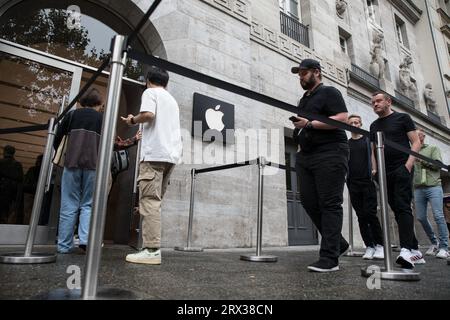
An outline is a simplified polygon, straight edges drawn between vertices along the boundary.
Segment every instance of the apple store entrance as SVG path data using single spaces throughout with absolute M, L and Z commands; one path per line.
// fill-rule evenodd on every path
M 88 1 L 74 1 L 71 9 L 58 1 L 10 1 L 10 5 L 0 5 L 0 128 L 12 128 L 45 124 L 50 118 L 58 116 L 90 78 L 109 51 L 110 39 L 116 34 L 130 33 L 130 28 L 119 18 Z M 0 168 L 14 172 L 8 185 L 9 192 L 0 197 L 1 214 L 0 219 L 0 245 L 23 245 L 26 239 L 40 165 L 47 138 L 47 130 L 5 134 L 0 135 L 0 150 L 14 150 L 14 169 Z M 136 148 L 130 148 L 130 169 L 120 174 L 112 187 L 109 205 L 111 214 L 107 218 L 105 233 L 105 241 L 128 245 L 129 237 L 129 227 L 132 213 L 131 195 L 119 192 L 122 188 L 132 189 L 134 181 L 134 168 Z M 54 166 L 52 178 L 48 182 L 41 210 L 41 216 L 36 236 L 35 244 L 54 244 L 58 225 L 60 183 L 62 170 Z M 124 76 L 120 106 L 120 114 L 137 113 L 143 88 L 143 83 L 137 79 L 145 72 L 140 64 L 129 60 Z M 93 85 L 106 97 L 109 72 L 105 70 Z M 124 137 L 129 137 L 135 134 L 136 129 L 129 128 L 118 122 L 117 135 Z M 77 11 L 78 22 L 70 17 Z M 136 44 L 140 49 L 145 50 L 141 44 Z

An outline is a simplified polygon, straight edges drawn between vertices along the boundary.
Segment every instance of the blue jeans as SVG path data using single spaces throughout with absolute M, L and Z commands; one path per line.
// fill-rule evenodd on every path
M 80 243 L 86 245 L 88 241 L 88 234 L 90 223 L 91 211 L 96 172 L 95 170 L 75 169 L 64 168 L 61 186 L 61 206 L 59 219 L 58 240 L 58 252 L 63 253 L 67 253 L 73 248 L 73 239 L 75 226 L 77 222 L 78 212 L 79 214 L 79 223 L 78 232 Z
M 448 238 L 449 236 L 443 212 L 443 191 L 441 186 L 435 186 L 437 187 L 416 188 L 415 193 L 415 198 L 416 214 L 417 218 L 422 225 L 425 232 L 432 243 L 433 244 L 437 245 L 438 241 L 427 217 L 427 204 L 430 202 L 435 221 L 439 232 L 439 248 L 447 250 L 448 248 Z

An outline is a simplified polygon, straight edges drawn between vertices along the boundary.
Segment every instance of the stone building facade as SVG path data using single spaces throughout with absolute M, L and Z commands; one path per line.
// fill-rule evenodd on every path
M 428 142 L 440 147 L 445 163 L 450 163 L 449 94 L 450 90 L 449 37 L 448 25 L 450 9 L 446 1 L 430 0 L 361 0 L 353 1 L 322 0 L 163 0 L 139 36 L 144 51 L 208 75 L 274 98 L 295 106 L 303 93 L 297 76 L 290 74 L 290 68 L 306 58 L 321 60 L 325 83 L 337 87 L 343 94 L 350 113 L 361 114 L 365 130 L 376 117 L 370 105 L 371 92 L 382 89 L 394 98 L 394 110 L 411 114 L 418 127 L 424 128 L 429 136 Z M 180 104 L 182 129 L 191 133 L 195 92 L 235 105 L 235 129 L 244 131 L 244 140 L 236 139 L 234 144 L 220 145 L 202 142 L 197 139 L 185 139 L 185 163 L 176 167 L 163 208 L 163 247 L 172 247 L 186 243 L 190 187 L 190 169 L 217 166 L 221 161 L 208 162 L 206 156 L 220 149 L 231 156 L 221 162 L 228 163 L 260 155 L 284 165 L 293 127 L 289 119 L 291 113 L 172 73 L 169 90 Z M 199 175 L 196 181 L 195 212 L 193 226 L 193 245 L 208 248 L 250 247 L 256 244 L 257 181 L 258 173 L 255 166 Z M 301 244 L 290 239 L 290 231 L 293 220 L 306 218 L 290 216 L 289 209 L 293 200 L 289 196 L 291 177 L 282 169 L 264 177 L 264 203 L 263 246 L 284 246 Z M 94 0 L 90 1 L 76 1 L 83 9 L 83 2 L 105 9 L 132 28 L 153 2 L 149 0 L 129 0 L 121 1 Z M 6 11 L 13 1 L 1 0 L 0 14 Z M 450 191 L 449 174 L 442 173 L 446 192 Z M 306 243 L 317 244 L 317 238 L 312 230 Z M 425 97 L 427 84 L 431 84 L 433 100 Z M 357 245 L 363 244 L 356 230 L 354 239 Z M 347 216 L 348 199 L 345 194 L 344 212 Z M 348 225 L 345 217 L 343 235 L 347 235 Z M 268 140 L 268 146 L 265 151 L 261 140 Z M 257 135 L 252 135 L 249 129 L 256 129 Z

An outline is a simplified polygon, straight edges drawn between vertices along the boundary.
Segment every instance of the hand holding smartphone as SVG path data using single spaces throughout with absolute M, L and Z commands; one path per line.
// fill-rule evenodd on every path
M 293 116 L 292 115 L 289 119 L 290 121 L 295 122 L 301 121 L 297 118 L 298 117 Z

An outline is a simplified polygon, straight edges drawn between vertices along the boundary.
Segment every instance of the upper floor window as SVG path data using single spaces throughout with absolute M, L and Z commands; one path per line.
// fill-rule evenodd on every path
M 367 8 L 367 12 L 369 19 L 369 21 L 379 26 L 381 25 L 379 10 L 379 5 L 378 0 L 366 0 Z
M 407 34 L 406 26 L 404 21 L 397 16 L 395 14 L 395 25 L 397 37 L 398 41 L 404 46 L 409 49 L 409 44 Z
M 279 0 L 279 3 L 281 11 L 289 15 L 290 16 L 297 18 L 299 21 L 299 9 L 298 0 Z
M 346 54 L 348 53 L 348 49 L 347 40 L 345 37 L 341 36 L 339 38 L 340 41 L 340 45 L 342 53 Z

